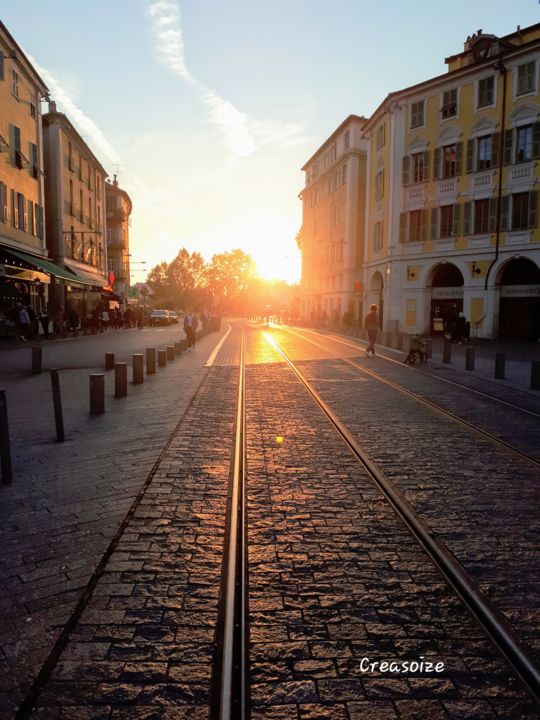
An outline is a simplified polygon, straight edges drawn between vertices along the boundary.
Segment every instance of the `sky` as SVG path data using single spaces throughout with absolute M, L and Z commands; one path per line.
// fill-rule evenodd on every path
M 0 0 L 0 18 L 38 69 L 60 111 L 65 112 L 106 169 L 132 197 L 133 207 L 130 241 L 133 282 L 145 280 L 144 269 L 174 258 L 182 246 L 211 260 L 212 255 L 240 247 L 255 259 L 260 274 L 297 283 L 300 275 L 300 255 L 294 239 L 302 223 L 299 195 L 305 181 L 300 168 L 349 114 L 369 116 L 387 94 L 447 71 L 443 58 L 461 51 L 466 37 L 479 30 L 501 36 L 540 21 L 539 0 L 454 0 L 451 4 L 428 0 L 377 0 L 113 0 Z

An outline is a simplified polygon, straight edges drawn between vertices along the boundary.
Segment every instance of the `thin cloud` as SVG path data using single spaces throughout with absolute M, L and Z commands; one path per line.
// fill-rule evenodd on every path
M 223 98 L 195 78 L 188 69 L 185 59 L 184 46 L 181 27 L 179 5 L 172 0 L 158 0 L 149 6 L 148 11 L 152 21 L 154 35 L 157 42 L 158 52 L 162 60 L 167 67 L 182 79 L 196 85 L 207 108 L 209 120 L 223 132 L 226 143 L 235 158 L 248 155 L 257 149 L 256 143 L 249 129 L 247 116 L 236 108 L 231 102 Z

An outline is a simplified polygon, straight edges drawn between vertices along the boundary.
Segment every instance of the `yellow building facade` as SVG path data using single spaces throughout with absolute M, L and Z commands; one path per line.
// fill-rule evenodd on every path
M 26 256 L 39 259 L 47 256 L 44 221 L 44 186 L 41 117 L 41 101 L 48 89 L 5 26 L 0 23 L 0 327 L 15 301 L 21 301 L 38 311 L 45 300 L 49 276 L 32 263 L 24 260 Z
M 303 321 L 309 323 L 341 322 L 345 315 L 346 322 L 355 322 L 363 314 L 362 269 L 364 249 L 367 141 L 363 136 L 366 119 L 352 114 L 333 133 L 301 169 L 305 172 L 305 185 L 299 196 L 302 202 L 302 225 L 296 239 L 302 255 L 302 270 L 300 298 L 300 311 Z
M 538 222 L 538 197 L 540 146 L 540 24 L 500 38 L 479 31 L 465 41 L 464 51 L 447 59 L 448 73 L 389 95 L 370 118 L 364 130 L 369 138 L 366 228 L 363 280 L 364 303 L 375 303 L 381 307 L 382 328 L 388 331 L 439 333 L 462 311 L 470 323 L 472 336 L 540 338 L 540 232 Z

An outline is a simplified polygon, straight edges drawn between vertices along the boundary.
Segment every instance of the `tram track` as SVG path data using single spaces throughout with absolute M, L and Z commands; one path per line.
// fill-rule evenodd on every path
M 389 379 L 369 368 L 341 355 L 336 354 L 321 344 L 287 328 L 289 333 L 325 351 L 334 355 L 335 359 L 339 360 L 384 384 L 389 386 L 434 412 L 453 421 L 459 425 L 472 431 L 516 456 L 529 462 L 540 468 L 540 459 L 515 447 L 508 442 L 485 430 L 436 403 L 423 397 L 394 381 Z M 498 402 L 502 402 L 516 410 L 537 416 L 537 414 L 493 397 L 488 395 L 485 397 Z M 383 358 L 397 364 L 394 360 Z M 357 347 L 350 344 L 344 343 L 352 347 Z
M 394 511 L 426 553 L 450 586 L 508 664 L 519 678 L 533 700 L 540 708 L 540 667 L 532 653 L 505 617 L 488 598 L 453 553 L 437 536 L 396 485 L 370 457 L 349 429 L 324 400 L 304 374 L 270 335 L 263 332 L 264 337 L 284 360 L 333 426 L 348 448 L 353 453 L 392 507 Z

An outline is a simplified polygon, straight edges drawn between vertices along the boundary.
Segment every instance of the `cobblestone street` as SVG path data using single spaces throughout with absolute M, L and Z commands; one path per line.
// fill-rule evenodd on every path
M 519 679 L 405 526 L 279 353 L 282 348 L 439 538 L 459 560 L 534 653 L 540 649 L 538 466 L 415 400 L 362 368 L 443 406 L 530 455 L 538 457 L 540 399 L 526 392 L 529 415 L 436 378 L 380 358 L 364 359 L 361 346 L 293 328 L 273 328 L 232 321 L 232 331 L 209 334 L 194 349 L 129 391 L 127 399 L 110 399 L 106 415 L 90 418 L 79 389 L 87 379 L 86 369 L 63 373 L 66 414 L 73 429 L 64 445 L 53 443 L 43 431 L 48 376 L 5 378 L 13 406 L 14 482 L 1 488 L 2 590 L 0 718 L 37 717 L 47 720 L 141 720 L 214 718 L 221 587 L 242 333 L 246 344 L 246 398 L 249 684 L 253 720 L 354 720 L 536 718 L 538 713 Z M 18 408 L 34 395 L 37 413 L 26 425 Z M 209 367 L 206 362 L 222 338 L 224 342 Z

